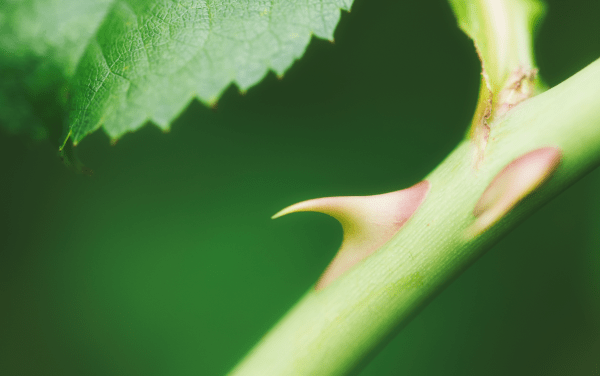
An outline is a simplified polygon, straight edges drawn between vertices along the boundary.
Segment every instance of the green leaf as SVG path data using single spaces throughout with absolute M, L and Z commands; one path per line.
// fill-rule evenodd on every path
M 114 139 L 137 129 L 149 120 L 166 131 L 174 119 L 194 97 L 209 105 L 214 104 L 223 91 L 233 82 L 243 91 L 260 81 L 270 69 L 281 76 L 303 53 L 312 35 L 332 40 L 334 29 L 340 19 L 340 9 L 350 9 L 352 0 L 299 0 L 277 1 L 247 0 L 243 1 L 211 0 L 206 1 L 190 0 L 72 0 L 66 1 L 36 0 L 22 1 L 10 0 L 0 11 L 0 47 L 12 57 L 0 59 L 0 66 L 20 70 L 22 76 L 30 78 L 41 63 L 52 67 L 55 79 L 44 85 L 42 77 L 27 85 L 24 79 L 6 89 L 5 93 L 17 86 L 22 87 L 21 106 L 12 103 L 10 107 L 26 113 L 32 87 L 38 91 L 58 90 L 67 82 L 69 104 L 64 108 L 68 114 L 68 133 L 63 138 L 63 145 L 70 134 L 75 144 L 88 134 L 101 127 Z M 6 118 L 20 120 L 14 113 Z M 22 69 L 26 61 L 32 68 Z

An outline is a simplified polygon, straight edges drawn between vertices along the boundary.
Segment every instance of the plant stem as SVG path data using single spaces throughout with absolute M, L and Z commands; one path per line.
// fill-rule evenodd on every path
M 464 141 L 426 178 L 432 186 L 423 204 L 403 228 L 384 246 L 344 274 L 323 290 L 316 291 L 311 287 L 301 299 L 254 348 L 230 374 L 238 376 L 257 375 L 345 375 L 356 373 L 430 301 L 461 273 L 504 235 L 540 207 L 600 164 L 600 59 L 554 88 L 523 102 L 490 124 L 490 137 L 479 169 L 474 169 L 473 156 L 476 146 L 469 140 Z M 530 151 L 550 146 L 562 149 L 562 160 L 550 179 L 522 201 L 494 226 L 475 237 L 469 237 L 467 229 L 475 220 L 473 209 L 489 183 L 507 164 Z

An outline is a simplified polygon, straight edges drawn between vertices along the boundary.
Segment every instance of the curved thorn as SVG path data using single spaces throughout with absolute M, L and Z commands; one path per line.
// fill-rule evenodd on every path
M 342 243 L 336 255 L 316 284 L 315 289 L 319 290 L 325 287 L 348 269 L 374 252 L 389 240 L 406 222 L 414 213 L 423 201 L 429 189 L 429 182 L 423 181 L 411 187 L 403 190 L 378 195 L 368 196 L 346 196 L 321 198 L 304 201 L 290 206 L 276 213 L 272 218 L 277 218 L 290 213 L 306 211 L 320 212 L 334 217 L 341 223 L 344 233 Z

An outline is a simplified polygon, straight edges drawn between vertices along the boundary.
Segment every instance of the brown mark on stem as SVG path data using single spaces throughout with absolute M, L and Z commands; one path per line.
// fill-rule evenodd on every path
M 503 88 L 498 95 L 498 103 L 497 103 L 494 115 L 496 118 L 505 114 L 511 109 L 520 103 L 533 96 L 535 91 L 535 82 L 538 72 L 538 68 L 531 68 L 527 69 L 523 67 L 519 67 L 514 71 L 512 72 Z
M 478 102 L 469 132 L 469 136 L 475 144 L 475 150 L 473 160 L 474 169 L 478 170 L 481 163 L 482 163 L 485 150 L 489 138 L 490 128 L 488 124 L 488 120 L 492 114 L 493 104 L 493 91 L 491 86 L 489 77 L 486 71 L 483 57 L 477 43 L 473 42 L 482 67 L 480 89 Z
M 487 146 L 491 130 L 490 123 L 495 120 L 503 116 L 518 104 L 535 95 L 536 89 L 538 68 L 528 68 L 521 66 L 512 71 L 499 91 L 493 86 L 487 73 L 482 55 L 476 43 L 475 47 L 482 66 L 481 77 L 482 75 L 478 102 L 468 135 L 475 145 L 475 149 L 473 159 L 473 165 L 475 170 L 479 170 L 484 158 L 485 150 Z

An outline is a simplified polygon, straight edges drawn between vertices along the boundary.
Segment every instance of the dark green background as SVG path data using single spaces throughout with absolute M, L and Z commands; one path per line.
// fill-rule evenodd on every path
M 242 97 L 233 86 L 225 94 L 214 111 L 194 102 L 165 135 L 151 124 L 112 145 L 100 130 L 76 147 L 81 160 L 95 172 L 91 178 L 64 168 L 50 144 L 33 144 L 19 137 L 0 136 L 0 216 L 0 375 L 221 375 L 228 371 L 318 277 L 338 248 L 342 230 L 334 220 L 319 214 L 298 214 L 271 222 L 270 215 L 295 201 L 322 196 L 376 194 L 408 187 L 422 178 L 459 143 L 474 110 L 479 80 L 479 65 L 471 42 L 458 28 L 446 2 L 356 1 L 351 13 L 343 13 L 334 44 L 314 39 L 303 58 L 280 81 L 272 74 Z M 526 221 L 474 265 L 435 300 L 362 372 L 366 375 L 600 375 L 600 171 L 593 172 Z M 600 57 L 600 1 L 551 1 L 535 47 L 542 76 L 553 86 Z

